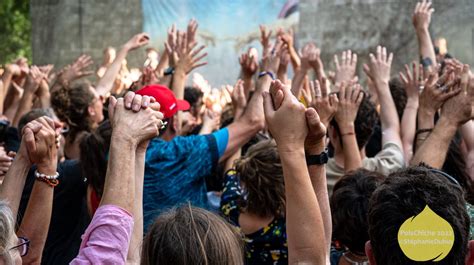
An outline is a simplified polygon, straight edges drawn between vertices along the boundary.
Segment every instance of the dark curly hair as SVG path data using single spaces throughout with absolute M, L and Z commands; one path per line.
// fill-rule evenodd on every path
M 90 91 L 90 85 L 87 81 L 82 83 L 76 84 L 69 87 L 64 86 L 56 90 L 51 93 L 51 104 L 56 114 L 60 120 L 68 124 L 70 130 L 69 135 L 70 139 L 73 141 L 78 133 L 82 131 L 90 132 L 92 130 L 88 112 L 88 108 L 95 98 L 94 94 Z
M 365 251 L 365 244 L 369 239 L 367 218 L 368 206 L 369 200 L 372 194 L 378 186 L 385 179 L 384 175 L 364 169 L 360 169 L 349 173 L 344 176 L 335 184 L 330 201 L 332 215 L 333 233 L 333 240 L 338 241 L 352 252 L 357 254 L 364 255 Z
M 358 111 L 357 116 L 354 122 L 356 138 L 359 149 L 362 149 L 368 142 L 374 131 L 375 126 L 379 120 L 379 117 L 374 104 L 370 101 L 369 97 L 365 96 L 364 97 L 359 107 Z M 332 119 L 330 124 L 334 127 L 340 136 L 340 131 L 335 119 Z M 341 143 L 342 145 L 342 138 Z
M 407 103 L 407 95 L 404 86 L 402 82 L 399 78 L 392 78 L 389 83 L 389 86 L 393 100 L 395 104 L 399 119 L 401 121 L 403 114 L 405 108 Z
M 465 264 L 465 259 L 468 253 L 468 245 L 470 222 L 466 208 L 466 202 L 463 197 L 463 192 L 460 186 L 451 182 L 448 178 L 439 172 L 423 166 L 415 166 L 391 174 L 386 179 L 376 190 L 370 199 L 368 216 L 369 234 L 373 254 L 377 264 L 391 265 L 396 264 L 419 264 L 421 263 L 408 259 L 401 249 L 398 242 L 398 232 L 401 226 L 407 219 L 417 215 L 428 205 L 434 212 L 445 220 L 452 226 L 454 233 L 454 244 L 448 255 L 442 260 L 435 264 L 458 265 Z
M 246 200 L 242 200 L 240 204 L 244 211 L 255 214 L 261 217 L 275 216 L 276 218 L 284 216 L 285 210 L 285 196 L 283 172 L 275 141 L 266 140 L 258 143 L 249 148 L 245 156 L 236 161 L 236 171 L 241 180 L 245 185 L 247 196 Z

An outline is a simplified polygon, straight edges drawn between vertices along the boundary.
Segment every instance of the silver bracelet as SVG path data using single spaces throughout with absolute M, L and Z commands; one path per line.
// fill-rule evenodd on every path
M 56 171 L 55 175 L 51 175 L 51 176 L 45 174 L 39 173 L 36 169 L 35 173 L 34 173 L 36 178 L 42 179 L 57 180 L 59 176 L 59 173 L 57 172 Z

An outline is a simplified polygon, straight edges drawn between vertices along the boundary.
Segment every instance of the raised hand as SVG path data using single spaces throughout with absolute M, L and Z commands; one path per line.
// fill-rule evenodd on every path
M 350 85 L 343 82 L 339 86 L 339 98 L 338 96 L 339 103 L 335 115 L 335 119 L 337 123 L 342 134 L 349 133 L 353 133 L 354 123 L 355 119 L 356 119 L 359 107 L 364 97 L 364 94 L 361 90 L 361 86 L 358 84 Z
M 341 62 L 339 62 L 338 55 L 334 55 L 334 60 L 336 68 L 335 77 L 335 83 L 337 84 L 341 82 L 349 82 L 353 80 L 355 76 L 357 64 L 357 54 L 352 52 L 351 50 L 346 50 L 348 51 L 343 51 L 341 57 Z
M 271 46 L 270 39 L 272 34 L 272 30 L 268 30 L 264 25 L 261 25 L 259 26 L 261 34 L 260 41 L 262 45 L 263 49 L 263 56 L 266 56 L 270 51 L 272 47 Z
M 241 66 L 242 73 L 245 77 L 249 77 L 253 76 L 256 72 L 258 68 L 258 62 L 256 57 L 249 50 L 247 53 L 243 53 L 239 58 L 239 62 Z
M 123 47 L 129 51 L 131 51 L 139 48 L 148 44 L 150 39 L 149 35 L 146 33 L 141 33 L 134 35 L 131 39 L 126 42 Z
M 428 29 L 429 26 L 431 21 L 431 16 L 432 14 L 435 10 L 431 7 L 432 3 L 431 1 L 423 0 L 422 2 L 418 2 L 416 6 L 412 17 L 412 21 L 414 26 L 416 30 L 424 30 Z
M 301 59 L 301 68 L 307 70 L 312 67 L 316 69 L 321 66 L 319 65 L 320 59 L 320 49 L 318 49 L 314 43 L 310 42 L 305 45 L 302 50 L 300 55 Z
M 262 69 L 260 70 L 270 72 L 274 74 L 277 72 L 279 67 L 281 54 L 283 46 L 283 42 L 280 40 L 278 38 L 274 47 L 270 53 L 263 57 L 262 62 Z
M 410 71 L 409 65 L 405 65 L 405 73 L 401 72 L 399 73 L 400 77 L 401 80 L 404 85 L 407 96 L 410 99 L 418 99 L 420 90 L 424 82 L 425 81 L 418 77 L 423 74 L 423 72 L 422 67 L 418 67 L 415 61 L 412 64 L 412 71 Z
M 197 20 L 193 19 L 191 19 L 188 24 L 187 29 L 187 45 L 188 49 L 192 49 L 197 43 L 196 36 L 198 25 L 198 24 Z
M 448 81 L 450 74 L 451 76 L 451 71 L 449 71 L 444 73 L 441 77 L 437 78 L 437 73 L 433 72 L 431 73 L 425 83 L 424 88 L 420 96 L 419 109 L 424 112 L 428 114 L 433 115 L 437 112 L 446 101 L 456 95 L 461 91 L 459 86 L 454 86 L 454 80 Z M 456 88 L 450 90 L 447 88 Z
M 137 95 L 132 92 L 128 92 L 124 98 L 116 99 L 112 96 L 109 101 L 109 114 L 113 131 L 113 138 L 130 141 L 137 146 L 157 136 L 162 125 L 163 114 L 159 110 L 159 105 L 152 97 Z
M 187 74 L 193 70 L 199 67 L 206 65 L 208 62 L 201 62 L 207 55 L 207 53 L 200 53 L 204 50 L 205 46 L 203 45 L 197 48 L 196 49 L 197 45 L 196 41 L 193 45 L 188 45 L 188 40 L 186 34 L 178 31 L 176 45 L 173 47 L 166 43 L 165 42 L 165 47 L 167 51 L 168 55 L 170 59 L 170 66 L 176 67 L 176 71 L 180 70 Z
M 290 152 L 304 147 L 304 143 L 308 132 L 308 128 L 305 115 L 306 109 L 302 103 L 301 103 L 294 97 L 289 88 L 282 84 L 279 80 L 276 80 L 271 83 L 270 93 L 264 93 L 264 107 L 265 117 L 268 127 L 278 146 L 279 152 Z M 275 104 L 276 101 L 282 104 Z
M 49 173 L 41 171 L 41 169 L 48 169 L 48 171 L 56 171 L 58 142 L 59 133 L 57 129 L 61 127 L 61 124 L 45 116 L 43 116 L 29 123 L 23 128 L 22 133 L 28 155 L 30 162 L 37 165 L 39 171 L 46 174 Z
M 66 83 L 71 82 L 77 79 L 93 74 L 95 72 L 92 70 L 86 70 L 86 67 L 87 68 L 93 64 L 93 62 L 91 56 L 87 55 L 82 55 L 76 59 L 72 64 L 65 67 L 60 71 L 59 76 L 60 80 Z
M 38 67 L 36 66 L 32 66 L 27 77 L 25 87 L 25 92 L 27 91 L 33 93 L 35 93 L 39 87 L 41 81 L 45 79 L 46 77 L 44 73 L 40 71 Z
M 365 73 L 373 80 L 376 86 L 378 90 L 381 86 L 376 84 L 388 84 L 390 77 L 390 73 L 393 56 L 393 53 L 387 54 L 387 49 L 384 47 L 378 46 L 376 56 L 371 53 L 370 56 L 370 61 L 369 65 L 365 64 L 364 69 Z
M 441 117 L 444 118 L 452 124 L 458 127 L 470 120 L 472 116 L 472 107 L 470 104 L 470 100 L 465 89 L 467 89 L 468 83 L 457 79 L 447 90 L 457 92 L 457 94 L 447 100 L 444 104 L 442 108 Z
M 321 83 L 317 80 L 310 82 L 310 88 L 312 100 L 311 107 L 315 108 L 319 115 L 321 121 L 327 128 L 330 122 L 336 114 L 338 108 L 339 102 L 338 98 L 337 98 L 336 94 L 329 94 L 330 90 L 329 89 L 329 82 L 323 77 Z
M 294 40 L 293 33 L 293 29 L 290 28 L 286 33 L 282 28 L 280 28 L 277 33 L 277 34 L 285 44 L 289 47 L 294 47 Z
M 230 92 L 229 90 L 230 96 L 231 94 L 232 103 L 234 111 L 235 112 L 238 111 L 236 110 L 242 111 L 244 110 L 247 104 L 247 100 L 245 94 L 243 81 L 239 79 L 234 86 L 233 90 Z M 236 116 L 235 113 L 234 113 L 234 116 Z

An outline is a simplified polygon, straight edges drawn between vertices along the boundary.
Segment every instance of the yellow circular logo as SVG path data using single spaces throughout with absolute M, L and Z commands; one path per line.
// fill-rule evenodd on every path
M 446 257 L 452 249 L 454 242 L 454 232 L 452 226 L 445 220 L 430 209 L 428 204 L 421 213 L 406 220 L 401 226 L 398 233 L 398 242 L 404 254 L 410 259 L 414 261 L 440 261 Z

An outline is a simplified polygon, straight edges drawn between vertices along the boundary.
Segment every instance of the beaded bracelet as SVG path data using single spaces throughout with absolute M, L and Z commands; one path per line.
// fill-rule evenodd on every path
M 37 171 L 34 173 L 36 180 L 44 182 L 50 186 L 52 187 L 56 187 L 59 183 L 58 176 L 59 178 L 59 173 L 57 172 L 53 175 L 51 176 L 40 173 Z

